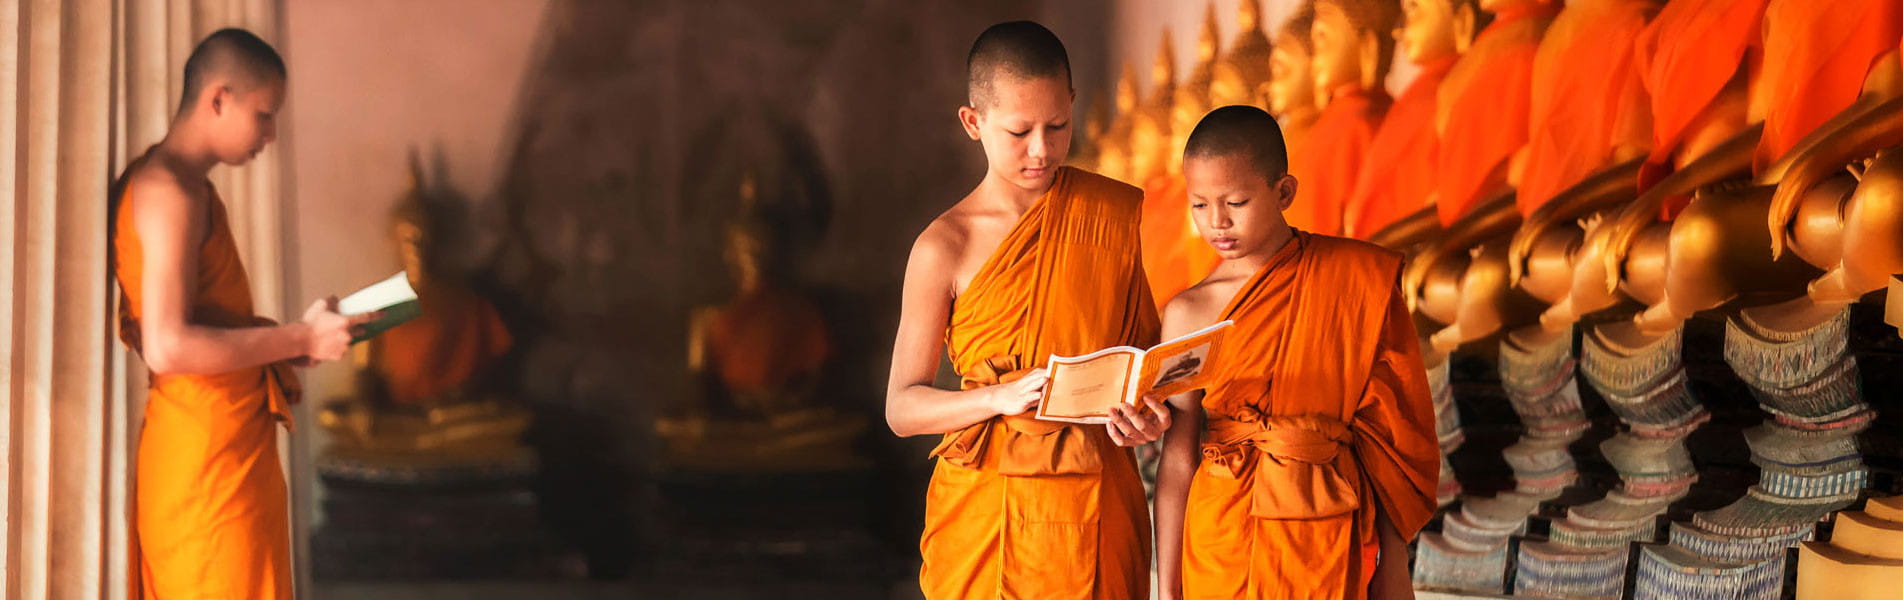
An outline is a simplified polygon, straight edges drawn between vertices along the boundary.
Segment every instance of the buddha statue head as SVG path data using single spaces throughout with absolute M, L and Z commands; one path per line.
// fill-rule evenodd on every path
M 1159 53 L 1152 69 L 1152 92 L 1150 97 L 1141 102 L 1132 115 L 1129 142 L 1129 181 L 1140 186 L 1165 173 L 1170 156 L 1170 112 L 1176 90 L 1174 60 L 1170 35 L 1165 30 Z
M 444 275 L 439 253 L 434 245 L 438 237 L 437 219 L 429 199 L 428 182 L 420 159 L 413 154 L 411 158 L 411 187 L 390 211 L 391 234 L 401 266 L 413 287 L 420 289 Z
M 1313 56 L 1311 62 L 1318 105 L 1324 105 L 1337 93 L 1343 90 L 1372 90 L 1381 86 L 1389 70 L 1394 43 L 1392 32 L 1398 19 L 1398 6 L 1391 0 L 1316 0 L 1314 21 L 1309 34 Z
M 1453 58 L 1464 52 L 1488 17 L 1480 12 L 1476 0 L 1400 0 L 1400 22 L 1394 36 L 1408 61 L 1418 66 Z
M 1315 112 L 1312 41 L 1309 35 L 1315 16 L 1313 4 L 1304 4 L 1282 27 L 1273 43 L 1270 59 L 1271 78 L 1267 87 L 1269 111 L 1279 119 L 1306 118 Z
M 1212 2 L 1208 7 L 1203 27 L 1198 39 L 1196 61 L 1187 77 L 1177 85 L 1170 111 L 1170 154 L 1166 164 L 1170 174 L 1180 173 L 1181 165 L 1180 157 L 1190 134 L 1203 117 L 1213 108 L 1211 101 L 1211 88 L 1214 67 L 1219 53 L 1219 27 Z
M 1249 104 L 1264 108 L 1263 92 L 1271 78 L 1270 61 L 1272 46 L 1262 27 L 1259 0 L 1240 0 L 1238 19 L 1240 31 L 1213 67 L 1209 89 L 1210 105 L 1214 107 Z
M 1098 173 L 1118 180 L 1131 181 L 1129 165 L 1130 159 L 1129 140 L 1133 117 L 1138 105 L 1137 76 L 1134 67 L 1126 63 L 1123 67 L 1116 85 L 1114 100 L 1114 114 L 1108 122 L 1105 133 L 1096 144 Z
M 731 270 L 737 290 L 740 294 L 756 291 L 771 282 L 772 269 L 771 260 L 778 252 L 777 238 L 767 222 L 759 205 L 757 178 L 751 171 L 742 176 L 738 190 L 740 203 L 737 215 L 726 227 L 723 251 L 723 258 Z

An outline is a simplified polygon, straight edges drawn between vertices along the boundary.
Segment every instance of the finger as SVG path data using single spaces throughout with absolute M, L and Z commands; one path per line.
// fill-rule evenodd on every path
M 337 296 L 333 295 L 328 297 L 323 300 L 326 307 L 326 309 L 332 312 L 337 312 L 338 308 L 339 300 Z
M 1117 446 L 1131 446 L 1122 435 L 1114 423 L 1106 423 L 1106 430 L 1108 435 Z

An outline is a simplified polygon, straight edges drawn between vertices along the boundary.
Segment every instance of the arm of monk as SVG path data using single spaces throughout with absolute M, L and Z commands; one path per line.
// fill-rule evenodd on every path
M 128 183 L 135 187 L 131 206 L 133 225 L 139 233 L 143 262 L 141 300 L 144 314 L 140 320 L 140 354 L 155 374 L 216 374 L 298 358 L 319 362 L 340 359 L 350 346 L 351 328 L 378 316 L 373 313 L 351 318 L 336 314 L 324 299 L 312 305 L 301 322 L 267 327 L 223 328 L 198 325 L 189 319 L 198 271 L 197 250 L 208 234 L 208 204 L 194 201 L 173 181 L 153 181 L 157 176 Z
M 935 222 L 920 235 L 911 252 L 903 284 L 901 315 L 895 341 L 886 397 L 886 417 L 890 429 L 900 437 L 952 432 L 999 415 L 1020 414 L 1037 406 L 1046 377 L 1044 369 L 1036 369 L 1012 383 L 961 391 L 939 390 L 932 385 L 942 356 L 944 340 L 954 297 L 955 238 L 950 230 Z
M 1376 526 L 1381 540 L 1380 558 L 1371 586 L 1373 597 L 1403 597 L 1411 591 L 1405 545 L 1433 515 L 1439 464 L 1434 412 L 1423 361 L 1405 304 L 1397 290 L 1390 294 L 1385 322 L 1377 333 L 1381 338 L 1373 358 L 1372 369 L 1353 420 L 1354 449 L 1369 487 L 1375 493 Z
M 1187 500 L 1191 482 L 1200 462 L 1200 447 L 1205 415 L 1200 405 L 1204 391 L 1193 390 L 1168 398 L 1168 411 L 1174 415 L 1162 436 L 1163 446 L 1156 483 L 1153 520 L 1158 572 L 1158 597 L 1164 600 L 1180 599 L 1182 591 L 1181 559 L 1183 547 Z M 1162 321 L 1162 336 L 1172 338 L 1197 330 L 1194 312 L 1182 294 L 1164 306 Z

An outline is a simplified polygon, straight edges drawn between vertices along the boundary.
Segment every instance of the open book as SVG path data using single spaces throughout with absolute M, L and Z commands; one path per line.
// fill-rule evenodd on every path
M 1147 350 L 1124 346 L 1109 348 L 1078 357 L 1050 357 L 1048 369 L 1049 377 L 1036 417 L 1043 420 L 1083 423 L 1106 423 L 1110 408 L 1118 403 L 1135 404 L 1145 396 L 1166 397 L 1206 386 L 1211 365 L 1220 358 L 1220 348 L 1232 321 L 1223 321 L 1197 331 L 1163 343 Z
M 392 276 L 355 292 L 341 299 L 338 304 L 338 313 L 348 316 L 378 311 L 384 312 L 380 319 L 364 324 L 360 333 L 353 337 L 353 343 L 364 341 L 382 332 L 420 316 L 421 312 L 416 293 L 409 283 L 406 272 L 399 272 Z

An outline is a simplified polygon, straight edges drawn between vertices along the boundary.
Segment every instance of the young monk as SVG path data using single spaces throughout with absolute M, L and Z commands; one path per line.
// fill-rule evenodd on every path
M 977 187 L 919 234 L 908 263 L 887 397 L 887 422 L 898 436 L 944 434 L 926 502 L 920 583 L 927 598 L 1145 598 L 1148 586 L 1148 522 L 1143 488 L 1129 447 L 1156 440 L 1169 425 L 1168 412 L 1154 400 L 1144 409 L 1114 412 L 1107 426 L 1071 425 L 1034 419 L 1049 355 L 1077 355 L 1116 345 L 1148 346 L 1157 342 L 1157 315 L 1139 259 L 1140 190 L 1110 179 L 1061 165 L 1069 148 L 1073 98 L 1067 55 L 1058 39 L 1038 23 L 1014 22 L 991 26 L 973 44 L 968 61 L 969 104 L 957 112 L 966 133 L 984 147 L 988 171 Z M 931 385 L 944 350 L 962 378 L 961 391 L 938 390 Z
M 122 289 L 120 335 L 144 359 L 153 376 L 136 458 L 134 598 L 291 598 L 292 591 L 287 494 L 277 454 L 277 422 L 290 426 L 290 405 L 298 400 L 298 380 L 290 365 L 307 366 L 340 358 L 349 346 L 353 328 L 377 315 L 348 318 L 334 312 L 335 298 L 314 302 L 297 324 L 277 325 L 255 314 L 248 282 L 221 201 L 206 176 L 212 166 L 245 164 L 275 138 L 275 116 L 283 100 L 287 71 L 270 45 L 245 30 L 225 29 L 208 36 L 186 60 L 183 100 L 165 138 L 129 165 L 114 186 L 119 192 L 112 222 L 116 277 Z
M 1281 215 L 1296 199 L 1299 181 L 1288 175 L 1285 145 L 1274 119 L 1255 107 L 1229 106 L 1212 112 L 1195 128 L 1185 149 L 1184 166 L 1192 211 L 1201 234 L 1224 259 L 1209 277 L 1171 300 L 1163 311 L 1163 335 L 1181 335 L 1225 319 L 1235 322 L 1207 392 L 1189 392 L 1168 399 L 1177 416 L 1166 435 L 1156 501 L 1160 588 L 1164 598 L 1411 598 L 1406 545 L 1434 511 L 1438 458 L 1431 400 L 1413 326 L 1398 287 L 1401 255 L 1362 242 L 1292 230 Z

